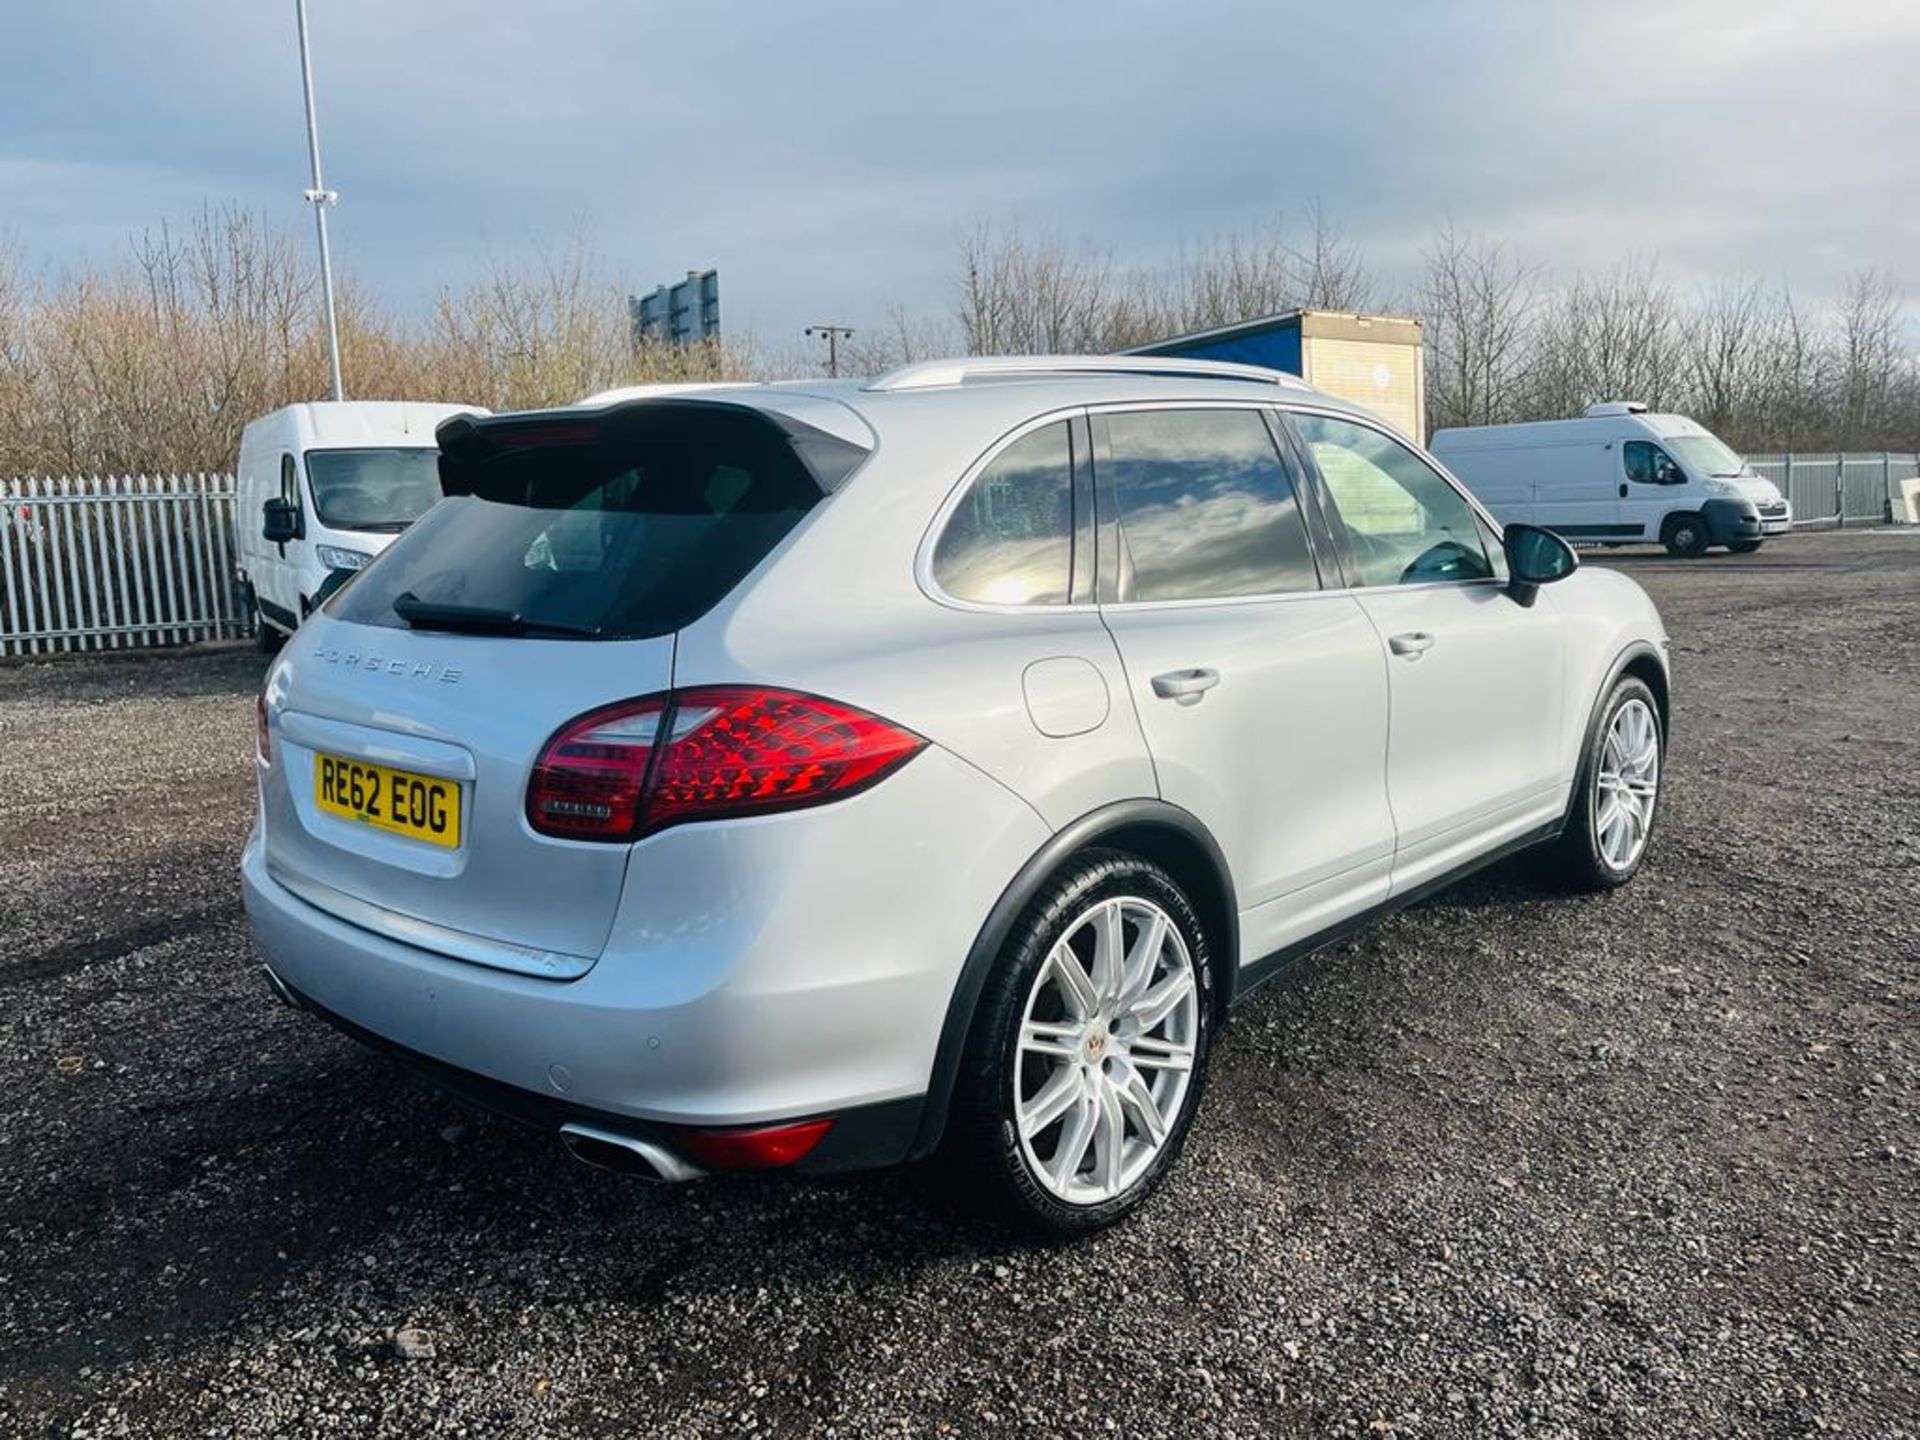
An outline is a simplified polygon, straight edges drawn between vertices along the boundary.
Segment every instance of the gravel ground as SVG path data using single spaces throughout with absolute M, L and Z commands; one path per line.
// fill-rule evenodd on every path
M 574 1167 L 545 1139 L 465 1110 L 310 1020 L 275 1007 L 257 977 L 236 896 L 234 861 L 251 814 L 249 744 L 260 660 L 238 650 L 169 659 L 80 660 L 0 670 L 0 1432 L 9 1435 L 1217 1434 L 1221 1435 L 1920 1434 L 1920 538 L 1866 534 L 1796 537 L 1749 558 L 1609 557 L 1655 593 L 1676 640 L 1677 728 L 1661 835 L 1638 883 L 1607 899 L 1565 900 L 1504 866 L 1292 970 L 1243 1010 L 1223 1037 L 1199 1128 L 1174 1179 L 1132 1224 L 1068 1249 L 1016 1246 L 944 1210 L 922 1176 L 646 1188 Z

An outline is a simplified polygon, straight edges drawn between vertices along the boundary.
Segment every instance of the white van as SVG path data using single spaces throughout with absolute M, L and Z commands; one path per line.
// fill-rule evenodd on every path
M 322 595 L 340 582 L 333 577 L 362 568 L 400 532 L 441 498 L 435 430 L 441 421 L 462 413 L 487 414 L 477 407 L 409 402 L 347 401 L 292 404 L 251 421 L 243 430 L 237 474 L 237 578 L 253 611 L 263 647 L 270 648 L 295 629 Z
M 1611 402 L 1591 405 L 1580 419 L 1438 430 L 1430 450 L 1483 501 L 1501 523 L 1524 522 L 1551 528 L 1570 540 L 1615 544 L 1657 541 L 1677 555 L 1699 555 L 1715 544 L 1741 554 L 1757 550 L 1765 538 L 1786 533 L 1791 523 L 1791 508 L 1773 483 L 1756 475 L 1741 458 L 1698 423 L 1684 416 L 1651 414 L 1638 402 Z

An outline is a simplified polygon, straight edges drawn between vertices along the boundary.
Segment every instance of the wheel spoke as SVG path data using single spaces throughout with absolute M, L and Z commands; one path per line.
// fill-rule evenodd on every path
M 1077 1023 L 1028 1020 L 1022 1028 L 1019 1044 L 1021 1052 L 1055 1059 L 1076 1060 L 1080 1052 L 1080 1027 Z
M 1109 901 L 1101 909 L 1094 922 L 1095 944 L 1091 968 L 1092 984 L 1099 1000 L 1112 1000 L 1120 992 L 1125 958 L 1123 916 L 1118 901 Z
M 1078 1103 L 1072 1106 L 1053 1155 L 1046 1163 L 1046 1169 L 1058 1192 L 1064 1194 L 1078 1173 L 1093 1137 L 1096 1118 L 1096 1101 L 1083 1085 Z
M 1112 1085 L 1102 1080 L 1094 1085 L 1094 1097 L 1098 1112 L 1094 1140 L 1095 1163 L 1094 1168 L 1095 1179 L 1104 1195 L 1117 1194 L 1121 1187 L 1126 1137 L 1126 1122 L 1120 1099 Z
M 1129 1043 L 1129 1058 L 1135 1066 L 1152 1069 L 1179 1071 L 1190 1071 L 1193 1063 L 1193 1047 L 1184 1043 L 1153 1036 L 1140 1036 Z
M 1074 1104 L 1084 1099 L 1086 1091 L 1085 1073 L 1075 1064 L 1057 1068 L 1038 1092 L 1020 1104 L 1019 1120 L 1022 1137 L 1030 1140 L 1060 1118 Z
M 1144 1075 L 1133 1064 L 1127 1063 L 1117 1087 L 1117 1094 L 1123 1106 L 1152 1145 L 1157 1147 L 1167 1137 L 1167 1126 Z
M 1144 993 L 1128 1013 L 1141 1032 L 1151 1031 L 1168 1017 L 1194 990 L 1194 981 L 1191 969 L 1183 967 L 1174 971 L 1156 985 Z
M 1078 1019 L 1085 1020 L 1091 1019 L 1098 1008 L 1099 996 L 1092 980 L 1069 946 L 1063 941 L 1049 953 L 1048 972 L 1056 982 L 1065 1000 Z
M 1116 1007 L 1121 1014 L 1131 1009 L 1152 981 L 1159 956 L 1166 941 L 1169 925 L 1167 917 L 1157 911 L 1140 930 L 1133 947 L 1128 952 Z

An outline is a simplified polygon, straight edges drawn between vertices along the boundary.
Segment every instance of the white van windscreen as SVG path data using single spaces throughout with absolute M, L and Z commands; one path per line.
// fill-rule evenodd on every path
M 305 459 L 316 517 L 330 529 L 384 532 L 399 532 L 428 511 L 441 497 L 437 448 L 365 448 L 309 451 Z
M 1661 442 L 1688 467 L 1704 477 L 1721 478 L 1736 478 L 1750 472 L 1741 457 L 1711 434 L 1667 436 Z

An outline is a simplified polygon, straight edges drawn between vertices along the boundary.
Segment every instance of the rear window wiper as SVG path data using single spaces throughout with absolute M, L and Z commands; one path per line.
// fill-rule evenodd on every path
M 549 634 L 599 638 L 600 628 L 555 621 L 529 619 L 518 612 L 502 608 L 423 600 L 411 591 L 404 591 L 393 599 L 392 609 L 413 628 L 478 633 L 529 635 Z

